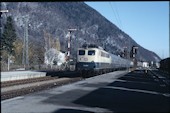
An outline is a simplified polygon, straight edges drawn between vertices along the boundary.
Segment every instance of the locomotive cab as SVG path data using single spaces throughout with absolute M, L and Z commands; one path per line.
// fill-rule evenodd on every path
M 96 66 L 95 62 L 97 55 L 97 51 L 93 48 L 83 49 L 85 48 L 79 48 L 77 52 L 77 69 L 80 70 L 93 70 Z

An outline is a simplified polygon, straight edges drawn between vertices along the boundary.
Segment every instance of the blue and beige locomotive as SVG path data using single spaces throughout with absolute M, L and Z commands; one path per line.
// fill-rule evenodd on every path
M 109 53 L 104 50 L 103 48 L 93 45 L 85 45 L 80 48 L 78 48 L 77 55 L 77 62 L 76 66 L 77 70 L 81 72 L 82 74 L 93 73 L 104 73 L 120 69 L 126 69 L 132 67 L 132 63 L 131 61 L 120 57 Z

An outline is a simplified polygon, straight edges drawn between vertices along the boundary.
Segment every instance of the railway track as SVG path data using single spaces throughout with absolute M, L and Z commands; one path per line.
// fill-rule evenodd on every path
M 4 100 L 12 98 L 19 96 L 25 95 L 31 93 L 43 90 L 52 88 L 57 86 L 61 86 L 62 85 L 71 83 L 82 80 L 84 77 L 76 76 L 77 77 L 60 77 L 62 78 L 47 76 L 45 77 L 34 78 L 19 80 L 3 82 L 1 84 L 1 101 Z M 93 76 L 95 75 L 92 75 L 91 74 L 92 73 L 87 73 L 85 74 L 90 74 L 91 76 L 85 77 L 86 78 Z
M 14 81 L 9 86 L 5 85 L 6 84 L 8 83 L 5 83 L 4 85 L 2 89 L 1 87 L 1 101 L 4 100 L 12 98 L 19 96 L 25 95 L 31 93 L 43 90 L 52 88 L 58 86 L 60 86 L 66 84 L 72 83 L 83 79 L 81 77 L 69 78 L 60 78 L 56 79 L 55 77 L 53 78 L 54 77 L 49 78 L 47 77 L 47 78 L 42 78 L 41 80 L 40 78 L 36 80 L 32 80 L 32 79 L 25 82 L 25 80 L 21 82 L 17 81 L 16 80 L 16 84 Z M 3 89 L 7 89 L 8 88 L 13 87 L 12 84 L 14 85 L 15 84 L 15 87 L 24 86 L 24 87 L 16 89 L 10 88 L 13 90 L 3 91 Z M 48 78 L 49 79 L 47 81 L 47 79 Z M 52 78 L 53 80 L 50 79 Z M 46 81 L 44 80 L 46 79 Z
M 156 81 L 160 81 L 161 84 L 166 86 L 169 87 L 170 87 L 170 78 L 168 74 L 162 73 L 156 70 L 149 70 L 150 74 L 156 79 L 158 80 Z
M 49 80 L 53 80 L 58 79 L 58 77 L 54 77 L 47 76 L 43 77 L 32 78 L 19 80 L 7 81 L 1 83 L 1 88 L 7 87 L 11 86 L 24 84 L 37 82 Z

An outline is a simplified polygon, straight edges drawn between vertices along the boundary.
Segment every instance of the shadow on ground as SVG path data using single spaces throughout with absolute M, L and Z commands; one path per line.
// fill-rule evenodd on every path
M 98 108 L 107 109 L 108 111 L 119 112 L 170 112 L 170 96 L 164 94 L 170 94 L 170 93 L 169 89 L 165 86 L 161 86 L 161 85 L 158 80 L 156 82 L 154 77 L 148 74 L 144 73 L 144 71 L 136 71 L 129 73 L 126 75 L 117 79 L 116 81 L 109 84 L 106 84 L 95 90 L 89 93 L 88 91 L 84 91 L 82 86 L 82 89 L 73 90 L 57 95 L 52 96 L 43 102 L 57 105 L 59 104 L 69 106 L 83 106 L 93 108 Z M 65 112 L 72 113 L 87 113 L 90 111 L 85 111 L 73 109 L 59 109 L 61 110 L 57 110 L 53 113 L 67 113 Z M 101 84 L 96 85 L 98 86 L 88 84 L 90 85 L 85 84 L 84 88 L 85 87 L 90 87 L 88 88 L 100 86 L 99 85 Z
M 170 106 L 169 108 L 170 102 L 170 96 L 165 96 L 162 94 L 166 93 L 170 93 L 169 88 L 160 86 L 160 84 L 155 82 L 153 78 L 149 75 L 147 75 L 142 72 L 136 71 L 128 74 L 120 78 L 115 82 L 108 84 L 106 87 L 100 88 L 76 100 L 73 103 L 91 107 L 98 107 L 108 109 L 115 112 L 170 112 Z
M 46 76 L 59 77 L 59 78 L 64 77 L 74 78 L 75 77 L 80 77 L 80 73 L 76 71 L 43 71 L 41 72 L 46 72 Z
M 94 113 L 92 112 L 86 111 L 73 109 L 61 109 L 57 110 L 51 113 Z

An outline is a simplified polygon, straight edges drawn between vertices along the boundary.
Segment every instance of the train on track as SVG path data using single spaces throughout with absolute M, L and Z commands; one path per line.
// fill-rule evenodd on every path
M 81 74 L 85 75 L 85 76 L 89 74 L 87 73 L 99 74 L 110 72 L 116 70 L 122 69 L 126 69 L 132 67 L 133 67 L 133 62 L 127 59 L 125 59 L 110 53 L 106 51 L 102 48 L 98 46 L 92 45 L 87 45 L 87 44 L 78 49 L 77 54 L 77 62 L 76 67 L 77 71 L 81 72 Z

